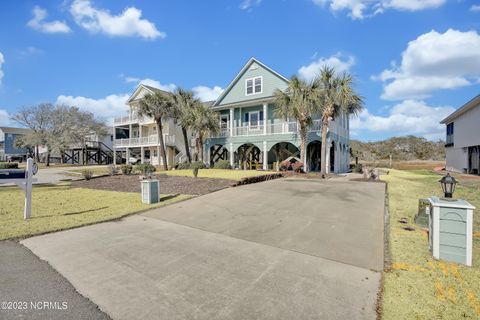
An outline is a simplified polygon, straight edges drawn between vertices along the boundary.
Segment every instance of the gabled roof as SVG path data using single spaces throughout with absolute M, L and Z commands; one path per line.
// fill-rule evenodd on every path
M 134 100 L 141 91 L 143 89 L 149 91 L 151 94 L 160 92 L 161 93 L 170 94 L 169 92 L 156 88 L 155 87 L 143 84 L 139 84 L 133 93 L 129 98 L 126 103 L 127 104 L 128 104 Z
M 470 110 L 480 105 L 480 94 L 479 94 L 461 107 L 448 116 L 439 123 L 443 124 L 447 124 L 451 122 L 456 118 Z
M 287 78 L 282 75 L 261 62 L 257 59 L 253 57 L 251 57 L 227 87 L 212 105 L 214 107 L 218 105 L 222 100 L 230 91 L 234 86 L 236 83 L 249 68 L 254 63 L 258 64 L 258 65 L 272 73 L 281 79 L 288 83 L 289 81 Z

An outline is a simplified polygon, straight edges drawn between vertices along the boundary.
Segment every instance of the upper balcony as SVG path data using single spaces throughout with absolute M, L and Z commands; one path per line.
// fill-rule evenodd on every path
M 298 133 L 298 122 L 284 122 L 272 124 L 267 124 L 265 129 L 265 121 L 259 121 L 258 125 L 254 126 L 249 125 L 241 126 L 235 126 L 231 131 L 229 126 L 222 127 L 219 133 L 211 138 L 215 138 L 238 137 L 247 136 L 274 135 L 283 134 L 293 134 Z M 317 132 L 321 131 L 322 124 L 320 120 L 314 120 L 312 125 L 309 128 L 308 132 Z M 332 126 L 336 126 L 335 122 L 330 122 L 330 130 L 332 130 Z
M 149 135 L 151 136 L 133 138 L 129 139 L 118 139 L 114 140 L 114 147 L 128 147 L 157 146 L 159 141 L 157 135 Z M 175 146 L 175 136 L 172 135 L 164 134 L 164 142 L 166 146 Z
M 114 118 L 114 126 L 126 125 L 138 123 L 145 124 L 152 123 L 154 122 L 152 118 L 150 117 L 139 117 L 137 114 L 133 113 L 132 114 L 127 116 Z

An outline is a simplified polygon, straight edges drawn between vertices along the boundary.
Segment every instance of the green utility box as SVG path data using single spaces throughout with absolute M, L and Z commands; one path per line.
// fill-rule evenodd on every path
M 159 180 L 142 180 L 141 183 L 141 190 L 142 202 L 146 204 L 151 204 L 160 202 L 160 191 Z
M 472 251 L 473 229 L 473 210 L 476 208 L 466 201 L 461 199 L 455 200 L 447 200 L 436 197 L 429 197 L 430 206 L 426 208 L 429 215 L 429 246 L 433 256 L 437 259 L 460 263 L 470 266 L 472 265 Z

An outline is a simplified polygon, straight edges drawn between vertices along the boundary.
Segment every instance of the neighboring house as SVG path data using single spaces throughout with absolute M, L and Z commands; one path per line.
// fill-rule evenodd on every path
M 106 129 L 108 133 L 104 136 L 99 136 L 93 133 L 85 137 L 85 143 L 70 146 L 70 149 L 66 150 L 63 155 L 63 163 L 78 164 L 82 165 L 87 164 L 112 164 L 114 159 L 113 154 L 113 142 L 114 138 L 113 133 L 113 128 L 109 127 Z
M 129 108 L 127 117 L 115 118 L 113 126 L 115 131 L 113 147 L 117 156 L 120 152 L 125 159 L 135 157 L 143 162 L 149 162 L 155 165 L 163 164 L 157 152 L 157 146 L 159 143 L 156 124 L 151 117 L 138 117 L 138 102 L 147 94 L 153 94 L 157 92 L 169 93 L 147 85 L 140 84 L 131 96 L 127 101 Z M 172 167 L 179 162 L 185 162 L 186 158 L 186 148 L 180 126 L 175 124 L 172 119 L 162 119 L 163 128 L 163 134 L 166 150 L 167 166 Z M 191 142 L 192 138 L 190 134 L 188 141 Z M 191 149 L 191 145 L 186 147 Z
M 446 170 L 480 175 L 480 95 L 477 96 L 458 109 L 440 122 L 446 125 Z
M 276 89 L 283 90 L 287 88 L 289 80 L 256 59 L 252 57 L 236 76 L 212 106 L 220 115 L 221 132 L 218 136 L 207 139 L 205 151 L 211 166 L 220 159 L 230 161 L 231 167 L 242 168 L 248 168 L 277 169 L 280 162 L 291 157 L 300 158 L 300 142 L 297 123 L 294 119 L 286 121 L 276 115 L 273 95 Z M 329 172 L 345 172 L 349 170 L 349 151 L 350 147 L 349 132 L 349 115 L 342 114 L 330 122 L 327 140 L 328 145 L 327 164 Z M 316 116 L 313 120 L 307 139 L 307 150 L 305 158 L 300 160 L 305 164 L 305 171 L 320 171 L 321 135 L 321 123 L 320 116 Z
M 29 152 L 28 148 L 19 148 L 15 147 L 15 141 L 16 139 L 25 135 L 31 131 L 29 129 L 8 127 L 0 127 L 0 161 L 5 161 L 7 157 L 12 156 L 21 156 L 26 157 Z

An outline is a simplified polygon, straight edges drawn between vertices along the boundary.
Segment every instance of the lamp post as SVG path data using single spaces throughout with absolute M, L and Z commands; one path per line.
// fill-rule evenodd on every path
M 447 175 L 442 177 L 439 181 L 442 187 L 442 189 L 444 194 L 444 198 L 449 199 L 451 199 L 455 189 L 455 187 L 457 183 L 456 178 L 452 177 L 448 172 Z

